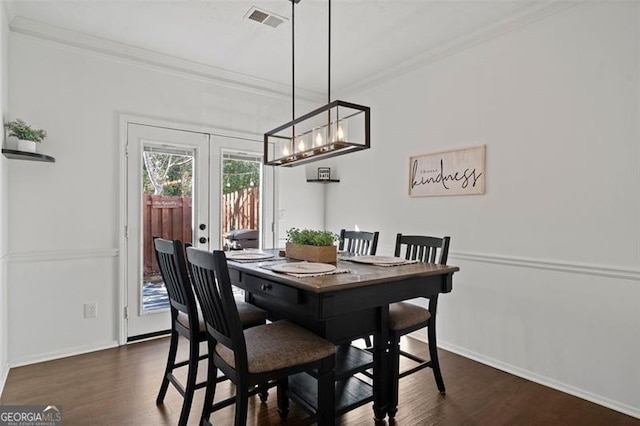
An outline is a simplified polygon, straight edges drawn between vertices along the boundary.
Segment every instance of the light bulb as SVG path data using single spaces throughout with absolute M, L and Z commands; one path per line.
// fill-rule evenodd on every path
M 337 135 L 338 142 L 339 141 L 343 141 L 344 139 L 344 132 L 341 126 L 338 126 Z
M 283 146 L 282 152 L 283 156 L 287 156 L 290 155 L 290 154 L 289 150 L 287 146 L 285 146 L 284 148 Z
M 298 145 L 298 150 L 301 152 L 305 151 L 305 149 L 306 147 L 303 139 L 300 139 Z
M 320 131 L 318 131 L 316 135 L 315 142 L 316 146 L 320 146 L 323 145 L 323 140 L 322 135 Z

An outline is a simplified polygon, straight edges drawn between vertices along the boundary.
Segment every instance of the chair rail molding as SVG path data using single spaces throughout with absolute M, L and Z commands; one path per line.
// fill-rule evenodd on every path
M 454 260 L 462 260 L 488 264 L 496 264 L 516 267 L 545 270 L 557 272 L 570 273 L 594 276 L 600 276 L 614 278 L 640 281 L 640 269 L 629 268 L 606 265 L 589 264 L 585 263 L 554 261 L 543 259 L 508 256 L 494 254 L 467 252 L 458 252 L 450 251 L 448 263 L 457 266 Z M 390 245 L 378 245 L 378 253 L 394 253 L 394 247 Z
M 39 251 L 15 253 L 9 254 L 8 259 L 8 263 L 27 263 L 53 261 L 67 261 L 81 259 L 115 258 L 119 256 L 119 249 L 115 248 L 104 248 L 100 249 L 84 249 L 62 250 Z
M 540 269 L 559 272 L 608 277 L 613 278 L 636 280 L 640 280 L 640 269 L 630 269 L 605 265 L 588 264 L 569 262 L 561 262 L 542 259 L 486 254 L 463 252 L 450 252 L 449 258 L 464 260 L 483 263 L 488 263 L 527 268 Z

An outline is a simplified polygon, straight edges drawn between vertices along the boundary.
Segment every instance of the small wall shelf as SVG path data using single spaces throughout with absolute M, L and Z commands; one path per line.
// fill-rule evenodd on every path
M 26 160 L 30 161 L 49 162 L 55 162 L 55 158 L 44 154 L 7 149 L 2 148 L 2 153 L 6 158 L 11 159 Z
M 338 179 L 307 179 L 307 182 L 320 183 L 336 183 L 341 181 Z

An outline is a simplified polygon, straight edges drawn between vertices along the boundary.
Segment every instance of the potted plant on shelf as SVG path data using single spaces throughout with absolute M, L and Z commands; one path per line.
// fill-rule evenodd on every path
M 8 131 L 8 136 L 18 138 L 18 145 L 17 149 L 20 151 L 31 152 L 36 152 L 36 143 L 43 141 L 47 134 L 45 130 L 33 128 L 21 119 L 16 119 L 15 121 L 11 121 L 5 124 L 5 127 Z
M 334 243 L 339 239 L 339 236 L 329 231 L 326 231 L 292 228 L 287 231 L 286 256 L 293 259 L 304 260 L 322 263 L 337 263 L 337 248 Z

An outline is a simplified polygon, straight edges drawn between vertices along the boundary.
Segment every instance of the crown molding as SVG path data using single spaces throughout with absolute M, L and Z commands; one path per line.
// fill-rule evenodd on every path
M 382 72 L 361 79 L 355 84 L 338 88 L 335 92 L 340 93 L 340 96 L 349 96 L 376 86 L 405 74 L 432 64 L 503 35 L 513 32 L 533 23 L 560 12 L 575 7 L 585 1 L 565 2 L 558 2 L 537 4 L 518 14 L 474 32 L 458 38 L 435 48 L 423 52 L 394 66 L 387 68 Z
M 257 94 L 291 101 L 291 87 L 286 85 L 258 78 L 187 60 L 118 42 L 113 41 L 22 17 L 17 16 L 10 22 L 9 26 L 11 33 L 35 38 L 91 52 L 116 58 L 130 62 L 160 68 L 180 75 L 203 80 L 224 86 Z M 323 103 L 325 95 L 296 87 L 296 97 L 298 101 L 314 104 Z

